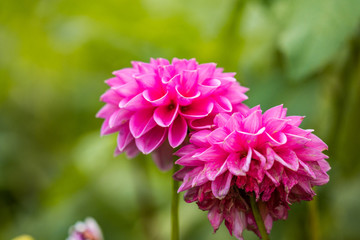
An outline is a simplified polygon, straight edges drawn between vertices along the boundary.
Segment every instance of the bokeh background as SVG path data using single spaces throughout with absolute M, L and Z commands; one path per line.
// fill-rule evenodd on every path
M 107 240 L 127 239 L 132 240 L 169 239 L 171 173 L 160 172 L 149 158 L 128 160 L 124 156 L 112 157 L 116 142 L 115 135 L 101 138 L 99 132 L 102 121 L 94 116 L 103 105 L 98 98 L 107 88 L 103 81 L 111 76 L 111 71 L 130 66 L 132 60 L 149 61 L 150 57 L 179 58 L 196 58 L 200 63 L 215 62 L 226 71 L 235 71 L 237 80 L 249 88 L 247 104 L 251 106 L 261 104 L 263 111 L 277 104 L 284 104 L 290 114 L 307 116 L 301 127 L 315 129 L 315 133 L 329 144 L 330 182 L 316 189 L 318 195 L 312 204 L 302 202 L 291 206 L 288 220 L 274 223 L 271 239 L 360 239 L 359 219 L 360 215 L 360 113 L 360 0 L 154 0 L 17 0 L 0 0 L 0 239 L 11 239 L 21 234 L 31 234 L 36 240 L 48 239 L 55 240 L 66 239 L 70 225 L 90 215 L 98 220 Z M 181 239 L 232 239 L 223 224 L 215 235 L 205 213 L 198 210 L 196 204 L 186 204 L 181 200 L 180 213 Z M 245 239 L 257 239 L 253 233 L 245 232 Z

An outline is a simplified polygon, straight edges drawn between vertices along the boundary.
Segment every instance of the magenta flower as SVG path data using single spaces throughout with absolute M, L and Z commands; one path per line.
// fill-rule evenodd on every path
M 217 68 L 215 63 L 198 64 L 195 59 L 187 60 L 181 60 L 174 58 L 170 64 L 168 60 L 159 58 L 160 59 L 151 59 L 150 63 L 132 62 L 133 67 L 120 70 L 113 72 L 114 77 L 105 82 L 111 87 L 100 99 L 107 104 L 98 112 L 97 117 L 105 119 L 101 131 L 102 135 L 118 133 L 117 147 L 115 154 L 126 152 L 131 159 L 140 152 L 147 154 L 152 153 L 154 160 L 160 169 L 166 170 L 172 167 L 172 149 L 183 143 L 190 129 L 205 129 L 211 127 L 215 115 L 220 112 L 244 111 L 247 107 L 241 103 L 247 98 L 245 94 L 247 88 L 240 86 L 234 77 L 235 73 L 223 73 L 221 68 Z
M 100 228 L 96 221 L 92 218 L 86 218 L 84 222 L 78 222 L 73 226 L 69 229 L 69 236 L 66 240 L 103 240 L 103 236 Z
M 286 116 L 286 109 L 280 105 L 270 109 L 263 114 L 259 106 L 250 109 L 247 113 L 219 114 L 215 117 L 214 122 L 217 127 L 213 130 L 203 130 L 193 133 L 190 139 L 190 143 L 179 150 L 176 154 L 181 157 L 176 163 L 185 167 L 173 175 L 175 179 L 183 182 L 178 191 L 186 191 L 184 199 L 188 202 L 196 201 L 200 209 L 209 211 L 208 218 L 216 232 L 223 220 L 231 234 L 242 240 L 242 233 L 245 228 L 251 230 L 260 235 L 250 207 L 249 196 L 254 194 L 268 234 L 272 227 L 272 222 L 279 219 L 286 219 L 289 204 L 302 200 L 311 200 L 315 194 L 312 187 L 316 185 L 322 185 L 328 182 L 329 178 L 326 173 L 330 168 L 322 151 L 327 150 L 327 145 L 309 130 L 304 130 L 298 127 L 302 121 L 303 117 L 295 116 Z

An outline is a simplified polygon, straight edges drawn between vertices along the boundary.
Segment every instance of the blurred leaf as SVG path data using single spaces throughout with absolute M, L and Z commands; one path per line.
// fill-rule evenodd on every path
M 300 80 L 327 64 L 343 44 L 350 38 L 359 23 L 360 11 L 360 1 L 356 0 L 319 0 L 315 1 L 307 0 L 295 0 L 293 7 L 293 12 L 285 18 L 290 17 L 284 31 L 280 37 L 280 47 L 286 57 L 288 66 L 288 73 L 291 79 Z

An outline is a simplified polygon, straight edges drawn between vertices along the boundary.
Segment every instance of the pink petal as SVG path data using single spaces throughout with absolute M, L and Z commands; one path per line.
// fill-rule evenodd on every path
M 152 152 L 152 158 L 155 163 L 159 169 L 163 171 L 167 171 L 171 169 L 173 166 L 173 148 L 165 141 L 162 145 Z
M 253 150 L 254 154 L 255 152 L 255 156 L 252 158 L 260 160 L 261 164 L 259 165 L 262 167 L 266 166 L 265 167 L 266 170 L 271 168 L 272 166 L 272 162 L 270 166 L 270 162 L 268 166 L 266 163 L 268 163 L 265 161 L 267 161 L 265 157 L 259 152 L 254 149 Z
M 243 118 L 243 115 L 239 113 L 233 113 L 230 117 L 226 123 L 225 127 L 231 131 L 237 130 L 238 131 L 242 130 L 241 129 L 241 122 Z
M 281 152 L 275 153 L 274 151 L 274 157 L 276 161 L 277 161 L 286 167 L 294 171 L 297 171 L 299 167 L 299 160 L 295 152 L 291 150 L 286 149 L 282 149 Z
M 312 170 L 307 164 L 300 160 L 299 161 L 300 166 L 304 169 L 305 173 L 309 175 L 308 176 L 312 177 L 314 180 L 316 177 L 316 176 L 314 172 Z M 299 170 L 300 172 L 300 169 Z
M 192 167 L 199 166 L 203 165 L 204 163 L 205 162 L 196 158 L 194 158 L 191 156 L 185 155 L 187 156 L 183 156 L 177 160 L 176 161 L 175 163 L 179 165 Z
M 122 83 L 123 84 L 134 80 L 133 75 L 136 71 L 135 69 L 129 68 L 124 68 L 124 69 L 113 71 L 112 74 L 116 76 Z
M 279 119 L 273 118 L 269 120 L 268 119 L 266 126 L 266 131 L 270 134 L 283 130 L 285 127 L 290 121 L 291 120 L 285 119 Z
M 130 131 L 135 138 L 138 138 L 142 136 L 151 129 L 156 126 L 156 123 L 153 118 L 153 109 L 144 109 L 141 111 L 137 111 L 131 118 L 129 122 Z
M 192 156 L 194 151 L 198 149 L 199 148 L 197 148 L 193 145 L 191 144 L 189 144 L 184 146 L 174 153 L 174 155 L 178 156 L 182 157 L 180 156 L 190 155 Z
M 169 129 L 168 140 L 170 144 L 173 148 L 178 147 L 184 140 L 187 134 L 187 125 L 186 121 L 183 117 L 179 115 L 172 124 Z
M 144 75 L 139 75 L 135 76 L 136 81 L 138 85 L 142 87 L 144 89 L 152 89 L 157 88 L 157 90 L 162 90 L 162 84 L 161 86 L 160 80 L 157 75 L 153 74 L 142 74 Z
M 213 127 L 214 127 L 213 120 L 213 116 L 211 115 L 198 119 L 190 119 L 189 122 L 189 126 L 193 129 L 199 130 L 204 129 L 209 129 Z
M 187 118 L 202 118 L 208 116 L 211 112 L 213 110 L 214 104 L 213 102 L 208 100 L 209 99 L 201 99 L 203 100 L 199 100 L 193 101 L 191 105 L 185 106 L 180 108 L 180 114 Z
M 216 198 L 221 199 L 225 197 L 229 191 L 230 187 L 230 184 L 233 176 L 230 172 L 226 172 L 225 174 L 220 175 L 212 182 L 211 186 L 212 192 Z
M 235 208 L 233 208 L 232 212 L 231 210 L 233 223 L 232 226 L 232 235 L 234 236 L 238 239 L 243 239 L 242 234 L 247 225 L 245 212 L 241 211 L 240 211 Z
M 151 108 L 152 106 L 152 104 L 150 103 L 144 98 L 142 93 L 139 93 L 139 94 L 133 97 L 128 99 L 124 99 L 120 101 L 119 106 L 121 108 L 123 108 L 132 111 L 136 111 L 141 110 L 147 108 Z
M 181 75 L 179 83 L 180 88 L 179 89 L 181 92 L 183 96 L 190 96 L 194 95 L 196 87 L 197 87 L 198 83 L 198 70 L 184 70 Z
M 220 205 L 216 204 L 209 210 L 208 214 L 208 218 L 214 230 L 215 233 L 217 229 L 218 229 L 224 218 L 223 215 L 223 213 L 219 207 L 219 206 Z
M 126 153 L 127 158 L 131 159 L 132 158 L 136 157 L 139 153 L 139 151 L 136 145 L 134 140 L 128 144 L 124 150 Z
M 102 125 L 101 130 L 101 136 L 117 132 L 121 127 L 121 125 L 120 125 L 116 127 L 111 128 L 109 125 L 109 119 L 105 119 Z
M 265 125 L 269 119 L 274 118 L 281 118 L 285 117 L 286 113 L 286 109 L 283 108 L 283 105 L 280 105 L 276 106 L 267 110 L 264 114 L 263 116 L 264 122 Z
M 227 169 L 226 161 L 222 162 L 221 161 L 217 161 L 215 162 L 210 162 L 205 164 L 206 176 L 209 181 L 213 181 L 215 180 L 217 176 L 222 175 Z
M 214 63 L 204 63 L 206 64 L 201 64 L 198 66 L 199 76 L 199 81 L 200 83 L 209 77 L 213 76 L 214 73 L 216 68 L 216 64 Z
M 127 122 L 130 118 L 132 114 L 133 113 L 124 109 L 119 109 L 119 110 L 113 113 L 109 119 L 109 127 L 111 128 L 122 125 L 123 124 Z
M 221 81 L 217 79 L 208 79 L 206 80 L 200 84 L 199 83 L 198 89 L 201 93 L 202 96 L 208 96 L 212 94 L 217 88 L 221 86 Z
M 225 151 L 230 152 L 237 152 L 243 150 L 243 145 L 242 147 L 241 142 L 240 135 L 235 131 L 234 131 L 228 135 L 224 140 L 223 143 L 223 147 Z
M 302 147 L 304 148 L 296 149 L 296 154 L 298 157 L 300 159 L 304 161 L 317 161 L 323 159 L 327 159 L 328 157 L 328 156 L 324 154 L 319 150 L 309 147 Z
M 206 151 L 199 152 L 193 155 L 194 158 L 198 158 L 198 159 L 210 162 L 213 161 L 223 161 L 226 159 L 227 155 L 227 153 L 225 152 L 219 147 L 215 145 L 214 145 L 204 150 Z
M 248 116 L 244 119 L 242 120 L 243 126 L 243 131 L 246 132 L 251 133 L 255 133 L 259 130 L 262 125 L 262 114 L 260 110 L 259 111 L 255 111 Z
M 207 139 L 210 144 L 219 144 L 223 143 L 225 139 L 228 135 L 228 132 L 223 128 L 217 128 L 209 134 L 208 135 Z
M 249 89 L 245 87 L 241 86 L 236 82 L 232 83 L 231 84 L 226 92 L 225 96 L 229 99 L 230 99 L 233 104 L 236 103 L 240 103 L 248 99 L 248 98 L 244 93 L 248 91 Z
M 190 143 L 194 144 L 194 145 L 202 147 L 206 147 L 210 146 L 210 145 L 208 141 L 208 135 L 212 132 L 209 130 L 201 130 L 196 132 L 195 132 L 191 135 L 190 139 Z
M 164 142 L 167 131 L 167 129 L 156 126 L 150 131 L 149 131 L 143 135 L 139 138 L 135 139 L 136 145 L 141 152 L 145 154 L 148 154 L 155 150 L 158 147 Z
M 270 135 L 269 133 L 265 132 L 265 134 L 268 138 L 270 141 L 267 143 L 271 146 L 279 146 L 285 144 L 287 141 L 287 139 L 286 135 L 282 132 L 277 132 Z
M 122 98 L 117 92 L 112 89 L 108 90 L 100 97 L 101 102 L 102 101 L 111 104 L 118 105 Z
M 130 132 L 129 127 L 128 125 L 122 125 L 122 126 L 119 130 L 119 135 L 118 133 L 117 141 L 118 147 L 120 151 L 124 151 L 125 147 L 134 139 Z
M 136 81 L 132 81 L 123 85 L 114 87 L 112 89 L 116 91 L 119 95 L 123 97 L 134 96 L 138 94 L 141 90 L 141 89 L 137 83 Z
M 117 105 L 116 103 L 116 105 L 110 104 L 106 104 L 106 105 L 102 107 L 96 115 L 97 118 L 107 118 L 113 114 L 113 113 L 119 109 Z
M 204 168 L 203 170 L 198 173 L 194 178 L 192 182 L 192 187 L 200 186 L 207 182 L 208 182 L 208 180 L 206 176 L 206 172 Z
M 227 159 L 226 162 L 227 162 L 227 166 L 229 170 L 233 175 L 240 176 L 245 176 L 246 174 L 246 172 L 248 172 L 250 168 L 251 159 L 252 155 L 252 151 L 253 150 L 249 149 L 246 157 L 243 157 L 241 158 L 240 154 L 236 153 L 231 153 Z
M 306 146 L 317 149 L 317 150 L 322 151 L 327 150 L 328 148 L 328 147 L 320 138 L 313 134 L 309 134 L 308 137 L 309 138 L 311 139 L 311 142 L 308 142 L 306 145 Z
M 152 92 L 148 89 L 143 92 L 143 97 L 154 106 L 158 106 L 171 104 L 170 103 L 169 93 L 168 90 L 165 94 L 157 92 Z
M 217 112 L 231 112 L 233 110 L 231 101 L 228 98 L 221 95 L 219 95 L 215 97 L 215 106 L 220 110 Z
M 214 124 L 218 127 L 224 127 L 228 121 L 230 117 L 230 115 L 225 113 L 220 113 L 216 115 L 214 119 Z
M 159 126 L 164 127 L 168 127 L 172 124 L 176 117 L 178 112 L 179 106 L 178 104 L 172 104 L 168 105 L 162 106 L 157 107 L 154 113 L 153 117 L 155 121 Z
M 289 116 L 285 118 L 289 120 L 290 120 L 289 123 L 290 125 L 298 127 L 301 123 L 305 117 L 303 116 Z

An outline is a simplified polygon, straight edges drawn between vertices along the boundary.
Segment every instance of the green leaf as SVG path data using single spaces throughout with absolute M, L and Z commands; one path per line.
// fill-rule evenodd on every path
M 290 79 L 299 80 L 303 79 L 326 65 L 341 47 L 351 38 L 359 24 L 360 14 L 360 0 L 319 0 L 315 1 L 309 0 L 295 0 L 293 3 L 293 11 L 287 16 L 288 20 L 284 30 L 280 36 L 280 48 L 287 60 L 287 69 Z

